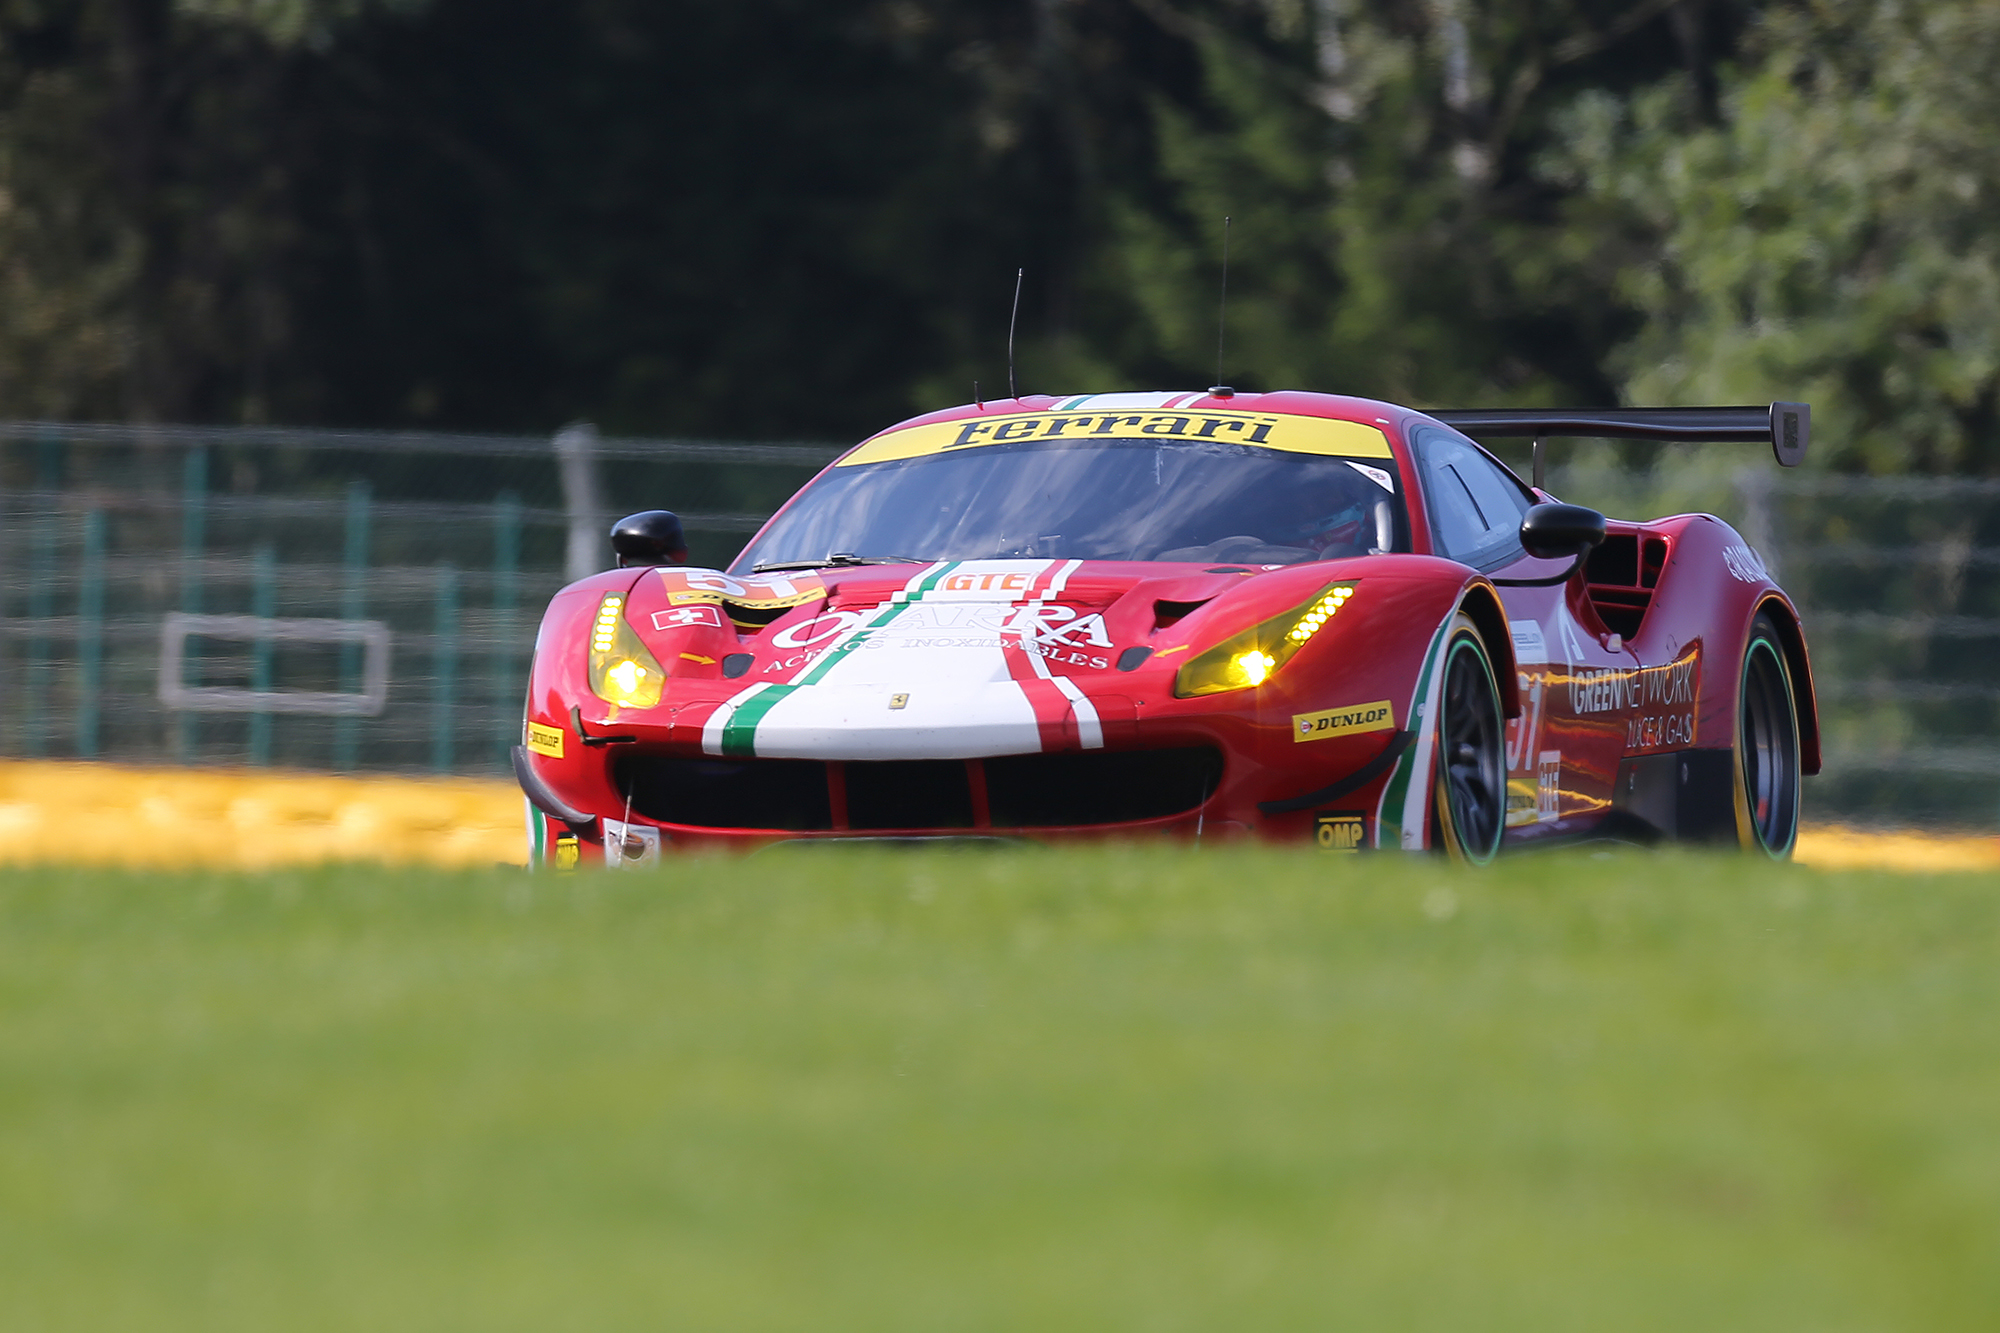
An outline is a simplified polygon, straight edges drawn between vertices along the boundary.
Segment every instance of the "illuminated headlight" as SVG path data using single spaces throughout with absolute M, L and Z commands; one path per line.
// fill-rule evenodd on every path
M 1254 687 L 1263 684 L 1330 621 L 1355 593 L 1354 584 L 1338 584 L 1323 591 L 1313 600 L 1245 630 L 1187 662 L 1176 674 L 1173 695 L 1184 698 Z
M 666 675 L 657 660 L 623 619 L 624 597 L 619 594 L 607 594 L 602 600 L 591 630 L 589 661 L 589 683 L 594 693 L 608 702 L 628 708 L 649 708 L 660 702 Z

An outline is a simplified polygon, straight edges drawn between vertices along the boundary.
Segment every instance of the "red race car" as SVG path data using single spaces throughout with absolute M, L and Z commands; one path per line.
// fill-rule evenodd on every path
M 1472 439 L 1482 435 L 1769 441 L 1781 464 L 1796 465 L 1807 447 L 1807 407 L 1422 413 L 1382 402 L 1301 391 L 1238 395 L 1221 386 L 1206 393 L 1116 393 L 968 405 L 924 415 L 870 437 L 800 490 L 725 571 L 686 567 L 678 519 L 662 510 L 632 516 L 612 530 L 621 565 L 558 592 L 539 629 L 516 773 L 526 794 L 534 861 L 646 865 L 668 848 L 752 847 L 779 839 L 1088 836 L 1259 837 L 1339 849 L 1435 850 L 1478 863 L 1515 844 L 1588 837 L 1722 841 L 1783 858 L 1796 838 L 1801 775 L 1817 772 L 1819 743 L 1807 651 L 1796 611 L 1742 535 L 1708 514 L 1619 523 L 1531 487 Z

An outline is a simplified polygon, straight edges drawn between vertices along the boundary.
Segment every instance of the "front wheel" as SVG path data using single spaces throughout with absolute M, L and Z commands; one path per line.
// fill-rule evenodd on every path
M 1435 844 L 1454 860 L 1485 865 L 1498 853 L 1504 828 L 1505 797 L 1504 724 L 1497 683 L 1483 641 L 1469 617 L 1457 616 L 1445 652 L 1437 718 L 1433 720 L 1437 748 L 1436 785 L 1433 801 Z
M 1773 619 L 1761 611 L 1754 620 L 1740 675 L 1735 744 L 1736 823 L 1741 846 L 1781 860 L 1791 856 L 1798 829 L 1801 772 L 1799 727 L 1791 675 Z

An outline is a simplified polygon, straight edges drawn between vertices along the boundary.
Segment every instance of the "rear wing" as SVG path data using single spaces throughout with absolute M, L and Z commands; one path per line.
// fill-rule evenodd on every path
M 1810 406 L 1803 403 L 1775 402 L 1765 406 L 1610 409 L 1513 409 L 1433 411 L 1427 415 L 1472 437 L 1527 437 L 1536 439 L 1536 472 L 1541 470 L 1540 440 L 1545 437 L 1626 438 L 1676 442 L 1769 442 L 1779 465 L 1793 468 L 1803 461 L 1810 438 Z

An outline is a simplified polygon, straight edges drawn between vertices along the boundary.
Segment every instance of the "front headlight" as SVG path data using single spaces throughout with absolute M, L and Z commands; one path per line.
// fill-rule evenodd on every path
M 1259 686 L 1278 670 L 1328 622 L 1355 593 L 1353 583 L 1335 584 L 1308 602 L 1243 631 L 1187 662 L 1175 675 L 1174 697 L 1186 698 Z
M 602 600 L 591 631 L 588 677 L 593 692 L 610 703 L 628 708 L 649 708 L 660 702 L 666 673 L 623 618 L 624 595 L 607 594 Z

